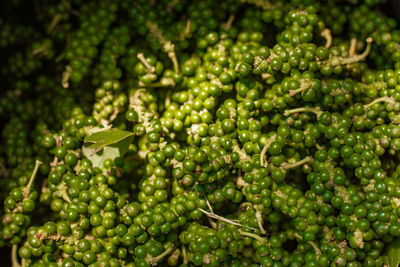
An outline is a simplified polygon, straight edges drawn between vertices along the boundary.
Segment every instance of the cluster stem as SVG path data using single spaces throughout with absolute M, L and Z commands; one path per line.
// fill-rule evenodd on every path
M 284 162 L 279 166 L 285 170 L 291 169 L 302 165 L 306 163 L 311 161 L 313 157 L 307 156 L 301 160 L 298 161 L 294 163 L 288 163 Z
M 358 62 L 365 59 L 367 57 L 371 50 L 372 44 L 373 39 L 370 37 L 366 38 L 367 46 L 363 53 L 356 55 L 358 54 L 351 56 L 347 57 L 343 57 L 333 58 L 330 62 L 331 65 L 334 66 L 352 64 Z
M 326 40 L 325 48 L 330 48 L 332 43 L 332 37 L 330 29 L 326 28 L 321 32 L 321 36 L 325 38 Z
M 319 107 L 300 107 L 302 108 L 297 108 L 289 110 L 285 110 L 284 113 L 285 116 L 288 116 L 295 113 L 305 112 L 309 112 L 313 113 L 319 118 L 323 112 Z
M 269 162 L 265 161 L 265 155 L 270 145 L 274 142 L 276 138 L 276 134 L 273 134 L 267 141 L 260 154 L 260 165 L 266 167 L 267 167 L 268 163 Z
M 25 197 L 28 197 L 30 193 L 31 189 L 32 186 L 37 174 L 39 167 L 42 163 L 41 161 L 37 160 L 36 160 L 34 169 L 28 183 L 23 190 L 23 193 Z
M 164 252 L 163 252 L 159 255 L 155 257 L 149 256 L 150 257 L 146 257 L 146 259 L 150 265 L 155 266 L 157 265 L 159 261 L 163 259 L 166 255 L 170 254 L 175 248 L 175 246 L 171 244 L 169 244 L 169 245 Z
M 260 210 L 256 209 L 256 215 L 257 223 L 262 234 L 265 235 L 267 233 L 263 226 L 263 222 L 262 213 Z
M 297 89 L 293 90 L 289 90 L 289 95 L 292 96 L 296 95 L 297 94 L 307 90 L 311 88 L 312 87 L 312 83 L 308 81 L 302 81 L 300 87 Z
M 365 110 L 372 106 L 376 104 L 376 103 L 385 102 L 388 104 L 393 104 L 395 103 L 395 99 L 393 97 L 386 96 L 378 98 L 371 102 L 365 105 L 364 104 L 364 108 Z
M 356 55 L 356 49 L 357 43 L 357 39 L 353 37 L 354 38 L 351 38 L 350 44 L 349 55 L 352 56 Z
M 155 67 L 150 65 L 145 58 L 143 54 L 144 53 L 139 53 L 138 52 L 137 57 L 142 63 L 146 68 L 148 72 L 149 73 L 153 73 L 155 71 Z
M 240 230 L 239 229 L 239 233 L 244 236 L 250 237 L 259 241 L 262 243 L 267 243 L 267 239 L 264 238 L 257 235 L 253 233 L 247 232 Z
M 21 267 L 20 263 L 19 265 L 17 254 L 18 246 L 17 244 L 13 244 L 12 247 L 11 251 L 11 255 L 12 267 Z
M 244 227 L 250 229 L 255 230 L 254 228 L 244 225 L 235 222 L 224 217 L 218 215 L 214 213 L 208 212 L 200 208 L 199 209 L 200 211 L 208 216 L 209 217 L 218 220 L 234 225 L 241 227 Z
M 311 241 L 307 241 L 313 248 L 317 256 L 317 258 L 322 254 L 321 251 L 315 243 L 316 242 Z M 299 239 L 303 240 L 303 236 L 302 238 L 298 233 L 294 233 L 294 236 Z

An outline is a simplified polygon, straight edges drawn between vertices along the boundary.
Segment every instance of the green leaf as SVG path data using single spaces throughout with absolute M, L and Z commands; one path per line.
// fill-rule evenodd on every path
M 126 131 L 116 130 L 106 130 L 98 132 L 97 132 L 87 137 L 84 141 L 90 143 L 94 143 L 90 145 L 89 144 L 88 148 L 93 149 L 101 149 L 112 144 L 118 143 L 118 142 L 134 135 L 134 133 Z
M 96 147 L 92 147 L 93 145 L 86 144 L 82 147 L 82 151 L 83 155 L 89 159 L 92 163 L 93 167 L 97 167 L 102 168 L 103 164 L 106 159 L 111 159 L 113 160 L 118 157 L 122 157 L 128 150 L 130 144 L 132 143 L 134 136 L 130 135 L 123 138 L 118 141 L 105 146 L 100 148 Z
M 386 256 L 387 265 L 391 267 L 398 267 L 398 266 L 400 262 L 400 238 L 397 238 L 387 246 L 385 254 Z

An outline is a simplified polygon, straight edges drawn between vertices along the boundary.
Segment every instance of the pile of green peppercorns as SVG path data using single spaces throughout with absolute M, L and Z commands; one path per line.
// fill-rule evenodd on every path
M 98 267 L 195 266 L 258 267 L 337 266 L 396 267 L 400 262 L 400 25 L 386 13 L 389 4 L 382 0 L 217 0 L 91 0 L 31 1 L 11 0 L 0 10 L 0 122 L 1 139 L 0 148 L 0 245 L 14 267 L 61 267 L 83 266 Z

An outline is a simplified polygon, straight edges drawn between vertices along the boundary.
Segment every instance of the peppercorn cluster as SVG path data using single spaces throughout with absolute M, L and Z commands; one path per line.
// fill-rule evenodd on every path
M 400 25 L 386 13 L 387 3 L 381 0 L 320 1 L 314 0 L 193 0 L 97 0 L 27 1 L 11 0 L 0 13 L 0 54 L 1 60 L 0 119 L 1 123 L 0 164 L 0 248 L 9 248 L 12 267 L 66 267 L 231 266 L 235 267 L 396 266 L 400 260 L 393 256 L 400 245 Z

